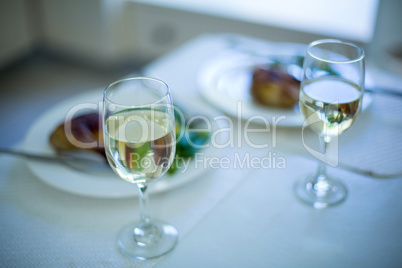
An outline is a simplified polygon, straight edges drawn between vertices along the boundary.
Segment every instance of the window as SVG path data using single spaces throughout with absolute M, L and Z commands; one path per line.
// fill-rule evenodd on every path
M 137 2 L 207 14 L 261 24 L 324 35 L 327 35 L 339 38 L 345 38 L 367 43 L 371 41 L 373 34 L 378 4 L 379 0 L 301 0 L 277 0 L 273 1 L 265 0 L 196 0 L 191 1 L 185 0 L 130 0 Z

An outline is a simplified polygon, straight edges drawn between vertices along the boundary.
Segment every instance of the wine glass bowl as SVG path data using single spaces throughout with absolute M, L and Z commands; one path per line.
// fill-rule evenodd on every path
M 173 249 L 178 239 L 178 231 L 169 224 L 150 218 L 148 207 L 148 184 L 161 176 L 168 170 L 172 163 L 175 155 L 175 126 L 174 109 L 168 85 L 161 80 L 145 77 L 134 77 L 120 80 L 109 85 L 104 91 L 103 108 L 103 133 L 106 155 L 109 163 L 112 168 L 121 178 L 138 186 L 139 192 L 141 214 L 139 221 L 122 229 L 118 236 L 117 244 L 122 253 L 130 257 L 143 260 L 160 256 Z
M 329 143 L 334 140 L 351 126 L 356 119 L 361 109 L 364 90 L 364 77 L 365 73 L 364 60 L 364 51 L 359 46 L 337 40 L 318 40 L 308 46 L 303 66 L 303 74 L 300 91 L 300 110 L 305 119 L 303 127 L 309 126 L 319 136 L 321 151 L 314 155 L 320 157 L 319 166 L 316 173 L 302 180 L 296 184 L 296 193 L 301 200 L 317 208 L 321 208 L 337 204 L 345 199 L 347 192 L 346 187 L 339 180 L 329 177 L 326 173 L 326 166 L 329 161 L 327 149 Z

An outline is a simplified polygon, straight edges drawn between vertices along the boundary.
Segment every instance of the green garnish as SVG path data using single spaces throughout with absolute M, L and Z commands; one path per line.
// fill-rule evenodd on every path
M 195 154 L 202 149 L 198 147 L 206 144 L 209 142 L 211 133 L 207 131 L 190 131 L 195 129 L 199 130 L 203 128 L 200 127 L 200 123 L 195 120 L 190 124 L 188 124 L 188 120 L 181 120 L 179 113 L 175 109 L 175 114 L 176 118 L 175 122 L 176 126 L 176 152 L 175 159 L 172 164 L 167 173 L 171 175 L 175 174 L 181 167 L 184 161 L 187 161 L 195 156 Z

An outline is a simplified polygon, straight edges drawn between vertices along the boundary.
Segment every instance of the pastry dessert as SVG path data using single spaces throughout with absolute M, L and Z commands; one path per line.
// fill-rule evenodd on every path
M 53 132 L 50 137 L 50 143 L 55 149 L 60 151 L 65 150 L 91 150 L 103 155 L 105 155 L 104 147 L 103 142 L 103 138 L 102 125 L 100 121 L 100 115 L 97 113 L 89 113 L 74 118 L 70 121 L 65 122 L 59 125 Z
M 262 66 L 258 66 L 253 72 L 251 91 L 254 102 L 267 106 L 282 108 L 292 108 L 299 100 L 299 93 L 300 81 L 299 81 L 282 69 L 278 68 L 269 68 Z

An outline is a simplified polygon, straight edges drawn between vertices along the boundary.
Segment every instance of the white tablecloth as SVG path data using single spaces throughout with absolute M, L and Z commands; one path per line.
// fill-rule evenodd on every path
M 246 166 L 226 169 L 210 169 L 197 179 L 176 189 L 150 196 L 151 215 L 165 220 L 176 226 L 180 233 L 180 240 L 176 249 L 166 256 L 148 261 L 134 261 L 120 254 L 115 244 L 116 234 L 122 226 L 138 217 L 138 202 L 136 198 L 106 199 L 77 196 L 54 189 L 35 178 L 22 160 L 17 160 L 7 156 L 0 156 L 0 241 L 0 267 L 150 267 L 154 266 L 169 267 L 402 267 L 402 228 L 402 177 L 387 179 L 378 179 L 340 169 L 329 168 L 329 173 L 342 179 L 348 189 L 348 196 L 345 202 L 337 206 L 322 210 L 316 210 L 299 202 L 293 192 L 293 182 L 315 169 L 317 162 L 307 154 L 301 144 L 299 128 L 277 128 L 278 141 L 276 148 L 252 149 L 243 141 L 241 146 L 225 149 L 221 155 L 233 160 L 235 155 L 262 158 L 274 153 L 276 157 L 285 159 L 286 167 L 256 168 Z M 394 174 L 401 171 L 402 153 L 402 111 L 401 100 L 378 95 L 369 109 L 362 114 L 357 122 L 340 140 L 340 159 L 346 164 L 384 174 Z M 165 80 L 171 87 L 174 99 L 191 107 L 191 103 L 207 105 L 200 96 L 196 81 L 198 70 L 203 63 L 228 46 L 226 35 L 205 35 L 195 39 L 146 67 L 144 73 Z M 372 74 L 378 85 L 401 86 L 402 78 L 373 69 Z M 272 138 L 272 133 L 260 133 L 253 136 L 254 141 L 263 142 Z M 234 120 L 234 130 L 239 128 L 238 122 Z

